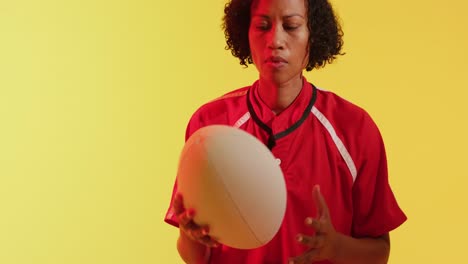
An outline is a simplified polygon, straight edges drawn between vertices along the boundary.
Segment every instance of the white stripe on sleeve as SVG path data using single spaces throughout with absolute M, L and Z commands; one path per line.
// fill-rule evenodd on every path
M 334 142 L 337 148 L 345 162 L 350 172 L 354 182 L 356 178 L 357 174 L 357 170 L 355 166 L 355 164 L 350 155 L 348 151 L 341 140 L 337 135 L 335 130 L 329 120 L 314 106 L 313 106 L 311 111 L 317 118 L 326 129 Z
M 234 127 L 239 128 L 246 122 L 251 118 L 249 117 L 251 117 L 249 112 L 248 112 L 244 114 L 240 119 L 235 122 Z

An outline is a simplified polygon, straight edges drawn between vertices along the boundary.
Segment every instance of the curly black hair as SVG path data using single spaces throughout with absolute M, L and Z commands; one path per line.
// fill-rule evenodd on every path
M 341 27 L 331 5 L 328 0 L 304 0 L 307 1 L 308 28 L 310 33 L 309 38 L 309 61 L 306 67 L 307 72 L 313 70 L 311 69 L 324 67 L 327 63 L 331 63 L 336 59 L 338 55 L 344 55 L 341 51 L 343 46 L 343 32 Z M 222 27 L 224 31 L 226 42 L 225 50 L 231 50 L 232 55 L 236 57 L 240 60 L 240 64 L 247 67 L 248 65 L 253 63 L 249 43 L 248 33 L 250 24 L 250 10 L 253 0 L 231 0 L 224 6 L 224 14 Z

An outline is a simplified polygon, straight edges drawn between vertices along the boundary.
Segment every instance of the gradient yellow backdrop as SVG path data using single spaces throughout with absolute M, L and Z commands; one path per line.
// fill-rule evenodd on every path
M 224 38 L 220 26 L 224 0 L 196 1 L 95 0 L 69 1 L 0 0 L 0 264 L 118 264 L 181 263 L 175 248 L 177 230 L 162 222 L 172 189 L 179 153 L 183 145 L 185 126 L 192 112 L 201 104 L 230 90 L 252 83 L 256 77 L 254 66 L 244 70 L 224 47 Z M 391 263 L 461 263 L 465 258 L 468 214 L 468 153 L 468 106 L 468 67 L 467 2 L 459 0 L 444 2 L 432 0 L 357 1 L 334 0 L 335 5 L 344 25 L 346 54 L 333 65 L 305 75 L 316 85 L 334 91 L 368 110 L 380 127 L 386 143 L 393 190 L 410 220 L 392 234 Z

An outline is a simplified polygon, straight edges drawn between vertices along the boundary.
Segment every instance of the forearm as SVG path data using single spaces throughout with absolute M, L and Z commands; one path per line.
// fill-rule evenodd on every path
M 375 238 L 361 238 L 359 239 L 339 234 L 337 248 L 335 258 L 331 261 L 335 264 L 383 264 L 387 263 L 389 255 L 390 249 L 390 242 L 388 234 L 381 237 Z
M 185 263 L 190 264 L 204 264 L 208 262 L 210 250 L 207 246 L 192 240 L 188 237 L 181 231 L 180 232 L 179 237 L 177 243 L 177 249 L 181 257 Z

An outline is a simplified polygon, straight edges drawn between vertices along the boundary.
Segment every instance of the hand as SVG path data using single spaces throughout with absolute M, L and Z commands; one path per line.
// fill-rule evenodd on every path
M 193 220 L 195 213 L 194 209 L 185 209 L 183 203 L 183 198 L 181 194 L 176 194 L 175 198 L 174 196 L 173 207 L 174 211 L 178 219 L 179 224 L 179 228 L 187 237 L 204 245 L 210 247 L 216 247 L 220 244 L 212 238 L 209 234 L 209 226 L 200 226 L 196 224 Z
M 332 260 L 336 254 L 338 246 L 338 241 L 339 235 L 335 230 L 330 218 L 329 210 L 325 200 L 320 191 L 320 187 L 316 184 L 313 189 L 313 194 L 314 202 L 318 210 L 318 214 L 316 218 L 307 217 L 305 220 L 305 224 L 315 230 L 315 235 L 311 236 L 307 236 L 303 234 L 298 234 L 296 238 L 298 242 L 307 246 L 309 248 L 302 255 L 295 257 L 289 260 L 289 264 L 308 264 L 315 261 L 326 260 Z

